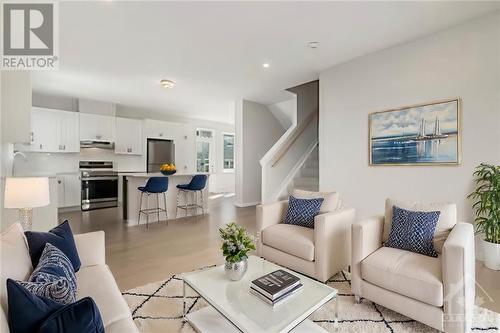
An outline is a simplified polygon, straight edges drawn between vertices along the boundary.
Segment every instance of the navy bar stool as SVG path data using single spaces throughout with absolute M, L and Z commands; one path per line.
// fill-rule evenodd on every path
M 198 208 L 202 208 L 202 214 L 204 214 L 204 205 L 203 192 L 202 192 L 206 185 L 207 179 L 207 175 L 195 175 L 192 179 L 189 184 L 181 184 L 177 185 L 177 203 L 176 218 L 177 216 L 178 209 L 184 209 L 187 217 L 188 213 L 188 209 L 194 209 L 198 212 Z M 184 205 L 179 204 L 179 199 L 180 193 L 184 193 Z M 188 202 L 188 196 L 189 192 L 194 194 L 194 198 L 193 202 Z M 201 196 L 201 204 L 198 203 L 198 192 Z
M 167 222 L 167 226 L 168 224 L 167 204 L 166 197 L 166 193 L 168 189 L 168 177 L 150 177 L 145 186 L 137 188 L 141 193 L 140 199 L 139 212 L 138 224 L 140 224 L 141 213 L 146 215 L 146 223 L 147 229 L 149 226 L 149 215 L 155 213 L 157 214 L 158 222 L 160 221 L 160 212 L 164 212 L 166 217 Z M 156 193 L 157 199 L 157 208 L 149 208 L 149 196 Z M 147 195 L 147 202 L 146 209 L 142 209 L 142 202 L 144 193 Z M 160 202 L 159 195 L 163 193 L 164 208 L 160 208 Z

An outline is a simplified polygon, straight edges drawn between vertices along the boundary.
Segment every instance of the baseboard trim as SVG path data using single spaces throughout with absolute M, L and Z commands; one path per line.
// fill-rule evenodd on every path
M 246 207 L 255 206 L 260 204 L 260 202 L 252 202 L 250 203 L 235 203 L 234 205 L 237 207 L 242 208 Z

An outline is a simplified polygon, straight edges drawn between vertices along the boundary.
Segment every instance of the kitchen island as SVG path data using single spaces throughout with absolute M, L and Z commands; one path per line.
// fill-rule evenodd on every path
M 177 193 L 177 185 L 182 184 L 186 184 L 190 182 L 193 176 L 201 173 L 177 173 L 172 175 L 166 176 L 160 173 L 119 173 L 123 180 L 123 217 L 127 222 L 128 225 L 138 225 L 140 197 L 141 193 L 137 187 L 144 186 L 150 177 L 169 177 L 168 189 L 166 195 L 166 202 L 168 219 L 176 219 Z M 204 205 L 204 211 L 208 212 L 208 180 L 207 185 L 202 192 Z M 157 203 L 156 194 L 149 195 L 149 208 L 157 208 Z M 188 211 L 188 216 L 198 215 L 202 213 L 201 209 L 192 209 Z M 149 223 L 157 222 L 158 218 L 156 213 L 149 215 Z M 161 208 L 165 208 L 163 194 L 159 194 L 159 203 Z M 146 224 L 146 215 L 141 213 L 140 224 Z M 143 195 L 143 209 L 147 208 L 146 207 L 148 195 Z M 182 193 L 179 197 L 179 203 L 184 205 L 185 199 Z M 178 217 L 182 217 L 186 216 L 185 210 L 180 209 Z M 160 211 L 160 221 L 165 221 L 165 213 Z M 193 196 L 190 197 L 192 202 Z

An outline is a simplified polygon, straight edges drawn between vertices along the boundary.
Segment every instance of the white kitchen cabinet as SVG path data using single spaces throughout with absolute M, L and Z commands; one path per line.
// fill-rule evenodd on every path
M 32 129 L 31 136 L 31 143 L 25 150 L 37 152 L 58 152 L 58 143 L 59 123 L 56 115 L 54 111 L 47 109 L 33 107 L 32 111 L 31 124 Z
M 59 152 L 70 153 L 76 153 L 80 152 L 79 125 L 79 114 L 76 112 L 72 112 L 60 111 L 55 114 L 58 119 L 59 127 L 58 146 Z
M 147 119 L 145 123 L 146 131 L 145 129 L 146 137 L 149 138 L 164 139 L 175 140 L 179 138 L 182 134 L 182 125 L 178 123 L 174 123 L 170 122 L 162 121 Z
M 81 202 L 80 177 L 76 172 L 75 174 L 58 174 L 56 178 L 57 182 L 58 204 L 58 208 L 80 206 Z
M 143 141 L 142 120 L 133 119 L 125 118 L 116 118 L 116 128 L 115 135 L 116 133 L 115 148 L 115 153 L 118 154 L 139 155 L 143 155 Z
M 115 117 L 111 116 L 94 114 L 80 113 L 80 140 L 83 141 L 115 142 Z
M 64 175 L 58 175 L 56 176 L 57 186 L 57 199 L 58 197 L 57 206 L 58 208 L 66 206 L 65 205 L 65 192 L 64 183 L 65 185 L 64 179 Z
M 81 204 L 81 183 L 79 174 L 64 174 L 65 203 L 65 207 L 80 206 Z
M 19 145 L 19 149 L 24 151 L 62 153 L 78 153 L 80 150 L 79 145 L 79 120 L 78 113 L 58 110 L 33 107 L 31 113 L 32 113 L 31 120 L 31 143 L 28 145 Z

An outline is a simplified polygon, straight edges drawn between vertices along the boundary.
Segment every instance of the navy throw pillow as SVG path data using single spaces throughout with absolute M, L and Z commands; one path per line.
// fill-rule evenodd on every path
M 51 314 L 42 324 L 37 332 L 42 333 L 59 333 L 67 332 L 90 333 L 105 333 L 101 316 L 98 308 L 94 301 L 90 297 L 86 297 L 72 304 L 65 306 Z
M 66 220 L 61 224 L 47 232 L 40 232 L 26 231 L 25 233 L 27 240 L 32 263 L 33 267 L 37 267 L 38 263 L 46 244 L 49 243 L 61 250 L 70 260 L 73 266 L 74 272 L 78 271 L 81 265 L 73 235 L 73 234 L 68 221 Z
M 63 305 L 47 298 L 37 296 L 31 293 L 12 279 L 7 279 L 8 309 L 8 317 L 10 333 L 30 333 L 37 332 L 44 320 L 51 314 L 62 307 Z
M 393 206 L 393 216 L 390 234 L 385 246 L 401 249 L 421 254 L 432 257 L 437 257 L 438 255 L 434 248 L 433 239 L 436 226 L 440 215 L 439 211 L 426 212 L 412 211 Z
M 73 267 L 71 262 L 65 254 L 57 248 L 49 243 L 47 243 L 41 256 L 38 265 L 30 276 L 29 281 L 19 281 L 17 282 L 34 294 L 48 298 L 62 304 L 69 304 L 76 301 L 77 286 L 77 282 Z
M 288 208 L 284 222 L 285 224 L 289 224 L 294 225 L 311 228 L 314 228 L 314 217 L 319 214 L 320 208 L 323 202 L 324 198 L 304 199 L 298 199 L 290 195 L 289 200 Z

